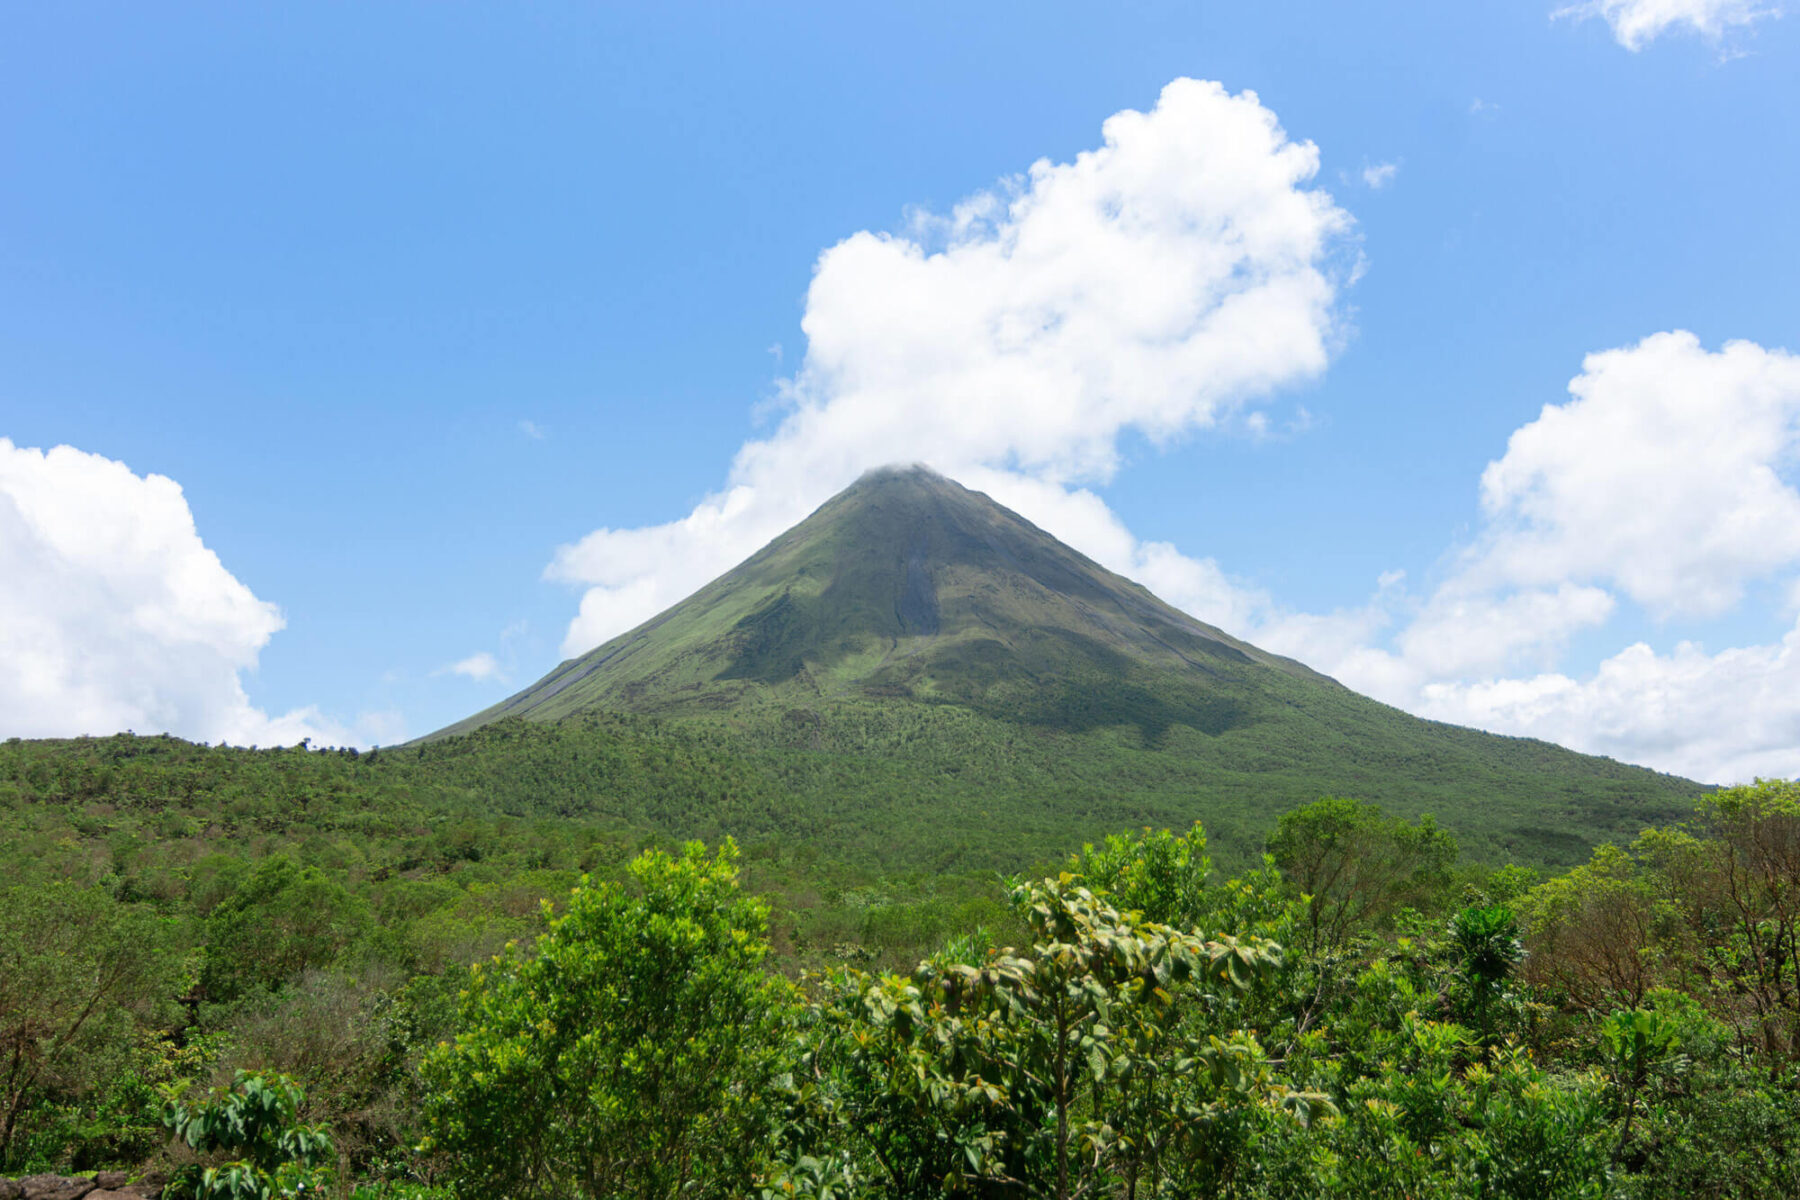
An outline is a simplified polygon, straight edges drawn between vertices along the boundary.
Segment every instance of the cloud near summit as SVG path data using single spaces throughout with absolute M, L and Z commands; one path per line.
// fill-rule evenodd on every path
M 1320 157 L 1312 143 L 1291 140 L 1253 92 L 1232 95 L 1217 83 L 1179 78 L 1148 112 L 1122 111 L 1103 122 L 1101 145 L 1061 164 L 1043 160 L 941 214 L 915 214 L 905 233 L 856 233 L 821 254 L 805 303 L 803 364 L 779 386 L 784 416 L 774 433 L 740 448 L 724 486 L 679 521 L 637 529 L 601 529 L 558 551 L 546 575 L 587 587 L 562 649 L 576 655 L 635 625 L 739 561 L 871 466 L 921 460 L 995 496 L 1109 565 L 1144 577 L 1164 550 L 1139 545 L 1082 483 L 1108 480 L 1119 465 L 1118 438 L 1129 429 L 1158 441 L 1216 424 L 1250 402 L 1324 370 L 1340 331 L 1339 293 L 1356 266 L 1350 217 L 1313 183 Z M 1171 564 L 1186 576 L 1207 575 L 1206 564 Z

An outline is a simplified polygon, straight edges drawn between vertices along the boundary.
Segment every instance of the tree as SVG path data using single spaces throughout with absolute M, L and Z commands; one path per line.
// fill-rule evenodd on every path
M 1642 847 L 1682 889 L 1679 897 L 1708 982 L 1723 994 L 1742 996 L 1770 1062 L 1800 1059 L 1800 781 L 1763 780 L 1754 785 L 1725 789 L 1701 800 L 1698 823 L 1709 838 L 1685 847 L 1668 838 L 1660 854 L 1656 840 L 1647 836 Z
M 767 949 L 767 905 L 738 892 L 735 844 L 728 840 L 711 858 L 699 843 L 689 843 L 680 858 L 649 851 L 628 867 L 636 891 L 584 878 L 529 955 L 514 947 L 475 971 L 462 1005 L 462 1032 L 429 1056 L 424 1067 L 429 1144 L 448 1155 L 453 1185 L 464 1194 L 571 1200 L 606 1197 L 743 1196 L 770 1133 L 763 1097 L 772 1090 L 784 1022 L 792 1006 L 792 986 L 759 970 Z
M 93 1082 L 93 1057 L 106 1046 L 127 1043 L 133 1016 L 154 1014 L 166 1004 L 174 963 L 162 953 L 161 928 L 150 914 L 119 904 L 103 890 L 60 883 L 0 890 L 0 1170 L 10 1166 L 21 1120 L 30 1105 L 48 1092 L 78 1093 Z
M 1553 987 L 1568 1001 L 1590 1012 L 1601 1013 L 1620 1007 L 1637 1007 L 1659 980 L 1655 953 L 1655 889 L 1629 853 L 1613 845 L 1603 845 L 1595 849 L 1590 862 L 1533 888 L 1523 899 L 1531 950 L 1527 973 L 1533 982 Z
M 1312 956 L 1338 953 L 1353 934 L 1378 924 L 1406 906 L 1422 906 L 1446 886 L 1459 849 L 1454 838 L 1426 814 L 1417 825 L 1387 815 L 1375 804 L 1345 798 L 1327 797 L 1282 816 L 1266 847 L 1287 880 L 1311 899 L 1307 920 Z
M 262 861 L 242 884 L 210 913 L 206 923 L 207 951 L 201 981 L 209 1000 L 230 1001 L 255 988 L 275 989 L 300 977 L 305 971 L 329 965 L 347 945 L 367 934 L 373 923 L 366 904 L 315 867 L 302 868 L 278 854 Z
M 1511 909 L 1501 905 L 1465 907 L 1454 915 L 1450 923 L 1451 944 L 1454 950 L 1465 1011 L 1473 1019 L 1486 1047 L 1490 1045 L 1492 1030 L 1492 1008 L 1503 996 L 1506 984 L 1525 957 L 1516 916 Z
M 1303 906 L 1286 894 L 1272 859 L 1265 856 L 1260 867 L 1240 877 L 1223 880 L 1214 878 L 1204 827 L 1197 821 L 1186 834 L 1148 830 L 1130 836 L 1110 835 L 1097 847 L 1090 843 L 1070 859 L 1066 870 L 1124 911 L 1137 912 L 1151 921 L 1184 929 L 1206 929 L 1215 933 L 1251 934 L 1281 942 L 1290 934 Z
M 1560 985 L 1571 999 L 1595 1013 L 1641 1006 L 1650 989 L 1675 984 L 1697 995 L 1775 1068 L 1800 1057 L 1800 783 L 1764 781 L 1713 793 L 1699 801 L 1695 818 L 1687 827 L 1647 829 L 1626 852 L 1603 846 L 1586 866 L 1537 887 L 1526 897 L 1534 954 L 1533 977 Z
M 1158 923 L 1192 927 L 1216 907 L 1211 901 L 1212 866 L 1203 827 L 1197 821 L 1189 833 L 1179 836 L 1168 830 L 1146 831 L 1136 836 L 1111 835 L 1098 847 L 1088 843 L 1069 863 L 1067 870 L 1125 911 L 1135 911 Z

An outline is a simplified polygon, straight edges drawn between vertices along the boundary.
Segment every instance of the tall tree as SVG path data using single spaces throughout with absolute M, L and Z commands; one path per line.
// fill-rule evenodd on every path
M 1348 798 L 1327 797 L 1282 816 L 1266 847 L 1288 881 L 1311 899 L 1307 919 L 1311 955 L 1335 955 L 1356 932 L 1375 926 L 1405 906 L 1422 906 L 1449 882 L 1449 872 L 1458 854 L 1457 842 L 1427 814 L 1416 825 L 1384 813 L 1377 805 Z

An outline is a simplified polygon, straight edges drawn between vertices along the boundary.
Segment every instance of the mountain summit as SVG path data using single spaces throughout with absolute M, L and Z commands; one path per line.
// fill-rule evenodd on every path
M 1464 833 L 1478 833 L 1484 856 L 1573 862 L 1597 839 L 1627 836 L 1684 810 L 1698 784 L 1525 739 L 1508 738 L 1415 718 L 1187 615 L 1082 555 L 1003 506 L 922 466 L 873 470 L 736 567 L 665 612 L 558 668 L 516 695 L 435 735 L 444 738 L 512 718 L 562 725 L 600 713 L 637 713 L 696 727 L 785 780 L 797 828 L 823 820 L 876 821 L 906 837 L 927 821 L 943 836 L 958 826 L 971 838 L 1034 834 L 1048 846 L 1147 821 L 1182 826 L 1199 816 L 1243 851 L 1252 851 L 1278 812 L 1326 793 L 1356 795 L 1410 815 L 1431 810 Z

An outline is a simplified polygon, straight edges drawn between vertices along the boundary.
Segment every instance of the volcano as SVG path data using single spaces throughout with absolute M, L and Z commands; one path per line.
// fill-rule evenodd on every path
M 1580 859 L 1593 842 L 1681 812 L 1699 784 L 1532 740 L 1499 736 L 1417 718 L 1357 693 L 1297 661 L 1269 653 L 1182 612 L 1064 544 L 1009 509 L 922 466 L 873 470 L 735 568 L 646 623 L 559 667 L 515 696 L 431 736 L 434 741 L 500 721 L 567 722 L 594 713 L 629 712 L 699 726 L 740 739 L 747 754 L 780 750 L 882 761 L 839 771 L 853 787 L 908 788 L 908 801 L 978 800 L 982 778 L 1010 795 L 1029 785 L 1063 797 L 1062 809 L 1133 820 L 1205 817 L 1210 825 L 1266 826 L 1277 812 L 1325 793 L 1358 795 L 1411 814 L 1430 810 L 1498 852 L 1540 862 Z
M 1128 723 L 1153 736 L 1178 723 L 1215 734 L 1257 717 L 1277 682 L 1299 681 L 1337 693 L 1345 689 L 1297 662 L 1266 653 L 1161 601 L 1139 585 L 1108 571 L 1010 510 L 922 466 L 873 470 L 739 566 L 652 620 L 553 671 L 529 688 L 444 732 L 455 732 L 507 716 L 549 721 L 596 708 L 670 714 L 860 698 L 945 703 L 1067 727 Z

